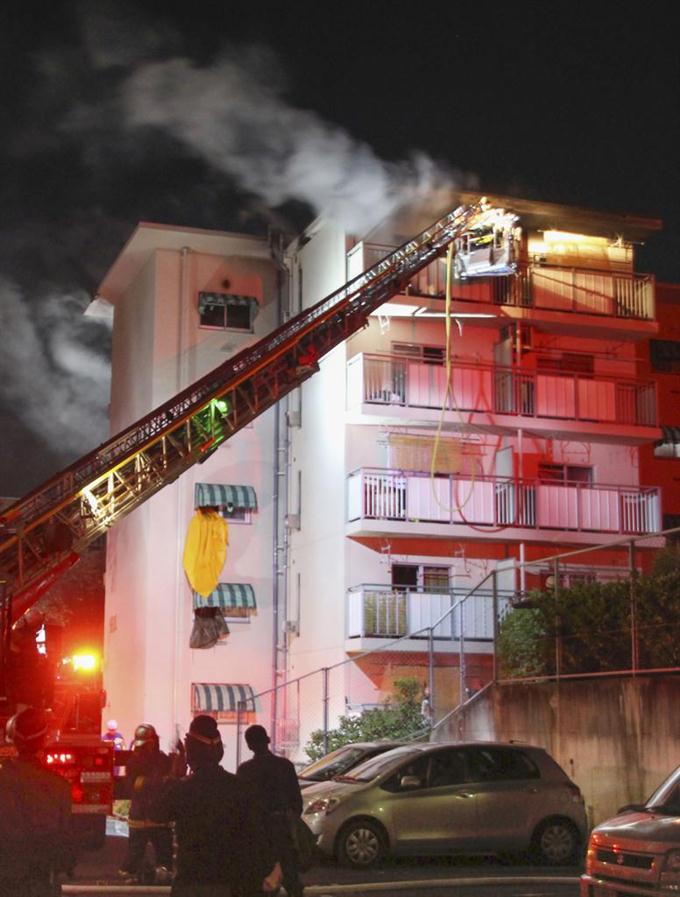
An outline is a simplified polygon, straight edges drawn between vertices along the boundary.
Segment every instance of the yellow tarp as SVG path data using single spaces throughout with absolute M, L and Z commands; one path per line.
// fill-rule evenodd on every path
M 226 558 L 228 539 L 228 526 L 226 520 L 214 509 L 198 509 L 191 520 L 186 537 L 183 560 L 184 569 L 193 590 L 205 598 L 217 588 Z

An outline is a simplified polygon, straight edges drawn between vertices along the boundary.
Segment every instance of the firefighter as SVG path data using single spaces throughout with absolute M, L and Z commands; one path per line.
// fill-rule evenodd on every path
M 136 727 L 132 744 L 132 750 L 126 769 L 126 791 L 130 801 L 128 848 L 126 859 L 119 870 L 120 877 L 129 882 L 134 881 L 142 882 L 145 876 L 145 866 L 144 861 L 147 844 L 151 843 L 154 851 L 155 867 L 154 880 L 157 885 L 171 881 L 172 873 L 173 839 L 171 824 L 152 821 L 149 815 L 149 808 L 173 773 L 170 757 L 160 750 L 158 734 L 152 724 L 144 723 Z
M 219 766 L 224 750 L 216 721 L 206 714 L 193 718 L 185 739 L 186 759 L 192 773 L 169 783 L 151 809 L 152 818 L 175 822 L 177 842 L 177 874 L 173 884 L 172 897 L 193 897 L 199 893 L 205 897 L 247 897 L 278 892 L 281 879 L 281 870 L 267 834 L 265 813 L 255 794 L 239 779 Z
M 303 804 L 298 778 L 293 764 L 285 758 L 273 754 L 269 749 L 270 739 L 264 727 L 256 724 L 247 728 L 244 734 L 247 745 L 253 753 L 253 758 L 239 765 L 236 776 L 249 787 L 263 806 L 267 807 L 267 822 L 272 843 L 282 871 L 282 883 L 289 897 L 302 897 L 304 889 L 300 878 L 295 843 L 295 821 L 302 814 Z
M 40 755 L 48 737 L 48 721 L 44 710 L 28 707 L 10 719 L 7 725 L 6 739 L 14 743 L 18 757 L 5 761 L 0 769 L 0 893 L 5 897 L 50 897 L 61 892 L 57 877 L 63 871 L 71 872 L 75 862 L 71 832 L 71 788 L 65 779 L 41 766 Z

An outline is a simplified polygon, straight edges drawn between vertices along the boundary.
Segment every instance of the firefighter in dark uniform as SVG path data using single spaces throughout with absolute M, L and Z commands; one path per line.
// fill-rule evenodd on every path
M 294 766 L 288 759 L 274 755 L 269 749 L 270 740 L 265 729 L 260 725 L 251 725 L 245 732 L 246 743 L 254 755 L 252 759 L 241 764 L 236 775 L 251 787 L 267 811 L 268 822 L 274 847 L 281 864 L 283 879 L 282 883 L 289 897 L 303 897 L 303 886 L 299 876 L 294 839 L 294 817 L 301 815 L 303 806 L 299 783 Z
M 223 754 L 223 745 L 215 719 L 206 715 L 194 717 L 185 739 L 186 760 L 192 773 L 169 783 L 151 808 L 151 817 L 160 822 L 174 821 L 177 846 L 177 870 L 172 889 L 172 897 L 250 897 L 255 894 L 278 891 L 282 873 L 266 836 L 263 813 L 253 796 L 242 782 L 219 765 Z
M 160 824 L 151 820 L 149 816 L 149 808 L 172 773 L 170 757 L 160 750 L 158 734 L 152 725 L 144 722 L 135 729 L 131 752 L 126 769 L 126 795 L 130 800 L 128 847 L 127 856 L 119 871 L 120 877 L 125 880 L 142 882 L 145 875 L 145 853 L 148 842 L 152 845 L 155 857 L 155 867 L 154 880 L 156 884 L 168 883 L 172 877 L 173 844 L 172 827 L 168 824 Z
M 75 861 L 71 836 L 71 795 L 69 783 L 60 776 L 45 769 L 39 760 L 48 736 L 47 716 L 42 709 L 28 708 L 13 716 L 7 724 L 7 740 L 13 742 L 18 754 L 17 758 L 4 761 L 0 770 L 0 894 L 4 897 L 52 897 L 61 893 L 57 878 L 60 872 L 72 870 Z

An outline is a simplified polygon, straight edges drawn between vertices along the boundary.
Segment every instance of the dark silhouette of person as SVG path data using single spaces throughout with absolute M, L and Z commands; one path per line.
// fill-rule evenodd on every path
M 252 895 L 278 891 L 281 877 L 281 871 L 266 835 L 263 810 L 245 784 L 219 765 L 224 753 L 221 737 L 215 719 L 206 715 L 199 715 L 192 721 L 184 743 L 190 774 L 169 783 L 151 807 L 151 816 L 159 822 L 174 822 L 177 845 L 177 869 L 172 888 L 172 897 L 248 897 Z
M 283 877 L 283 885 L 289 897 L 302 897 L 304 889 L 299 876 L 293 830 L 294 816 L 300 817 L 303 805 L 298 779 L 294 766 L 288 759 L 274 755 L 269 748 L 270 738 L 262 725 L 252 725 L 244 732 L 246 743 L 255 756 L 238 767 L 237 776 L 249 785 L 267 811 L 270 836 L 281 865 Z
M 15 759 L 4 760 L 0 769 L 0 894 L 4 897 L 50 897 L 58 891 L 57 877 L 61 871 L 72 871 L 75 861 L 71 829 L 71 793 L 69 784 L 64 778 L 42 767 L 40 756 L 48 736 L 48 719 L 43 709 L 27 708 L 16 714 L 7 724 L 7 739 L 14 744 L 18 755 Z
M 136 728 L 132 744 L 132 751 L 127 762 L 125 791 L 130 800 L 128 848 L 126 857 L 118 873 L 125 880 L 142 882 L 145 875 L 145 855 L 147 844 L 152 844 L 155 857 L 155 884 L 169 883 L 172 876 L 173 854 L 173 839 L 171 825 L 151 821 L 149 814 L 150 806 L 172 774 L 171 759 L 159 748 L 159 737 L 154 727 L 146 722 Z

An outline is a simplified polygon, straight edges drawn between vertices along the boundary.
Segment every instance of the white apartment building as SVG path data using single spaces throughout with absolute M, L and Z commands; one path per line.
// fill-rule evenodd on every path
M 428 688 L 437 718 L 491 677 L 494 625 L 491 573 L 499 571 L 499 605 L 541 581 L 541 560 L 563 548 L 605 545 L 618 536 L 660 531 L 659 489 L 639 486 L 638 447 L 659 438 L 654 382 L 641 369 L 636 345 L 656 334 L 653 278 L 634 273 L 634 244 L 658 229 L 658 222 L 514 200 L 510 209 L 519 216 L 517 275 L 454 279 L 449 310 L 444 306 L 445 260 L 435 261 L 369 320 L 370 324 L 321 359 L 319 372 L 264 415 L 117 525 L 108 536 L 105 680 L 110 710 L 129 732 L 142 720 L 155 723 L 168 744 L 200 710 L 214 712 L 225 729 L 228 767 L 236 760 L 236 701 L 246 701 L 241 724 L 255 720 L 273 728 L 277 747 L 299 758 L 311 731 L 390 696 L 398 676 L 414 676 Z M 100 294 L 115 307 L 111 432 L 135 420 L 291 315 L 321 300 L 427 224 L 395 218 L 369 235 L 351 234 L 321 217 L 288 250 L 284 274 L 266 241 L 237 235 L 140 224 L 100 286 Z M 195 506 L 202 503 L 220 503 L 229 521 L 229 548 L 219 590 L 207 603 L 192 595 L 182 569 L 183 538 Z M 189 648 L 195 613 L 205 603 L 221 606 L 231 632 L 210 648 Z M 598 571 L 576 564 L 561 571 L 564 577 L 615 576 L 627 560 L 611 551 Z M 458 245 L 458 264 L 469 262 L 492 235 L 479 235 Z M 479 593 L 447 616 L 450 607 L 476 585 Z M 535 573 L 517 573 L 516 561 L 533 561 Z M 274 700 L 265 691 L 287 679 Z M 452 370 L 447 386 L 447 347 Z

